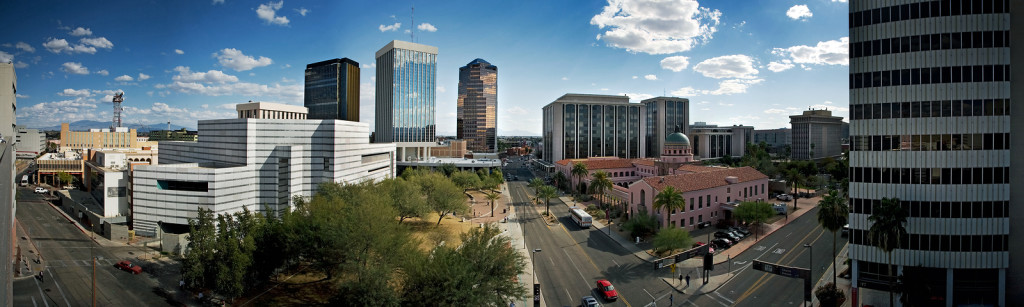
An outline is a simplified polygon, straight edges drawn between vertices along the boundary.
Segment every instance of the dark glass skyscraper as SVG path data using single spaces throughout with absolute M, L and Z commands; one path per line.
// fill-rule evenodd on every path
M 457 117 L 457 138 L 467 141 L 467 149 L 476 152 L 485 152 L 489 153 L 497 151 L 496 134 L 497 86 L 497 67 L 480 58 L 474 60 L 459 70 L 459 77 Z
M 334 59 L 308 64 L 305 70 L 305 85 L 304 106 L 308 108 L 308 119 L 335 119 L 353 121 L 359 121 L 359 87 L 360 69 L 358 63 L 348 58 Z

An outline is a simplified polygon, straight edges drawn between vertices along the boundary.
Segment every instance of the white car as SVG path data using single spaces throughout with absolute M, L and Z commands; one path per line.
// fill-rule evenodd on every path
M 781 194 L 777 196 L 777 199 L 783 201 L 788 201 L 792 200 L 792 196 L 791 196 L 787 194 Z
M 41 187 L 37 187 L 36 189 L 35 187 L 34 193 L 43 194 L 45 194 L 49 192 L 48 190 Z

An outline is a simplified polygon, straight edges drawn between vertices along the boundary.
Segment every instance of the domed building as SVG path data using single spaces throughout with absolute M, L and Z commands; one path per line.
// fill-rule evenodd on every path
M 660 159 L 655 161 L 657 168 L 657 172 L 659 176 L 664 176 L 671 173 L 681 165 L 693 161 L 693 155 L 690 143 L 689 138 L 678 130 L 667 136 L 663 148 Z

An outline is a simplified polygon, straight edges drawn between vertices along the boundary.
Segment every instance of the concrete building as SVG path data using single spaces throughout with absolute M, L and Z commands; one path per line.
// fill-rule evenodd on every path
M 645 137 L 645 150 L 649 157 L 659 157 L 664 145 L 664 140 L 668 135 L 678 131 L 686 135 L 690 135 L 689 114 L 689 99 L 674 97 L 657 97 L 648 99 L 641 102 L 646 108 L 645 128 L 646 132 Z
M 213 210 L 216 214 L 239 212 L 244 207 L 252 211 L 274 214 L 292 206 L 294 196 L 311 197 L 322 182 L 339 182 L 352 183 L 381 180 L 395 176 L 395 144 L 369 144 L 369 124 L 337 120 L 238 118 L 199 121 L 199 137 L 197 142 L 163 142 L 159 153 L 160 165 L 136 166 L 132 175 L 131 197 L 134 229 L 141 235 L 154 236 L 161 226 L 173 229 L 182 229 L 190 218 L 196 218 L 198 207 Z M 261 103 L 256 113 L 292 116 L 288 110 L 291 106 Z
M 700 160 L 709 159 L 717 159 L 725 156 L 740 157 L 744 155 L 746 149 L 746 145 L 753 140 L 753 135 L 754 127 L 741 125 L 725 126 L 710 125 L 704 122 L 697 122 L 690 126 L 693 151 L 696 159 Z
M 307 119 L 308 111 L 305 107 L 281 104 L 274 103 L 256 102 L 249 101 L 248 103 L 236 104 L 236 111 L 238 114 L 238 118 L 265 119 Z
M 684 165 L 678 169 L 677 173 L 671 175 L 646 177 L 628 186 L 629 202 L 628 215 L 633 216 L 643 210 L 656 217 L 662 228 L 681 228 L 689 230 L 711 226 L 723 219 L 731 219 L 731 211 L 743 201 L 761 201 L 768 198 L 767 186 L 769 178 L 751 167 L 730 168 L 710 167 L 694 165 Z M 669 186 L 674 187 L 682 196 L 686 202 L 687 208 L 681 211 L 662 209 L 655 212 L 653 205 L 655 196 Z
M 759 144 L 763 142 L 768 145 L 768 151 L 773 154 L 780 155 L 785 155 L 785 147 L 792 145 L 792 129 L 784 128 L 777 129 L 755 129 L 752 134 L 753 138 L 752 144 Z
M 643 104 L 629 103 L 628 96 L 580 94 L 565 94 L 551 103 L 543 107 L 543 160 L 551 162 L 567 159 L 580 159 L 603 156 L 630 159 L 646 157 L 646 148 L 645 109 Z
M 17 186 L 15 179 L 16 172 L 15 163 L 14 137 L 16 121 L 15 113 L 16 105 L 17 79 L 13 65 L 9 63 L 0 63 L 0 124 L 0 136 L 4 141 L 0 143 L 0 305 L 12 306 L 14 293 L 12 292 L 13 280 L 15 269 L 15 256 L 18 250 L 15 223 L 16 204 L 15 199 Z
M 180 130 L 167 130 L 153 131 L 149 133 L 148 137 L 144 140 L 140 136 L 138 141 L 142 142 L 177 141 L 184 141 L 195 142 L 198 138 L 198 133 L 195 131 L 189 131 L 184 128 Z
M 16 141 L 15 135 L 16 131 L 16 119 L 15 115 L 17 106 L 16 102 L 17 80 L 13 64 L 9 63 L 0 63 L 0 91 L 0 123 L 4 123 L 0 127 L 0 137 L 12 144 Z
M 433 157 L 444 158 L 461 158 L 466 157 L 469 152 L 467 149 L 467 145 L 465 140 L 449 140 L 445 143 L 443 143 L 439 146 L 433 148 L 432 151 Z
M 90 149 L 140 149 L 141 147 L 138 142 L 136 130 L 123 127 L 116 127 L 114 131 L 107 129 L 90 129 L 90 131 L 71 131 L 68 123 L 61 123 L 61 133 L 60 152 L 76 151 L 81 152 Z
M 792 129 L 792 158 L 798 160 L 805 160 L 839 156 L 842 154 L 842 117 L 833 116 L 830 110 L 812 110 L 805 111 L 800 115 L 790 116 Z
M 852 305 L 888 305 L 891 276 L 887 271 L 890 258 L 895 266 L 893 275 L 902 274 L 912 281 L 908 286 L 927 288 L 927 296 L 910 298 L 918 306 L 1021 306 L 1024 302 L 1024 249 L 1011 238 L 1024 238 L 1024 227 L 1012 226 L 1024 217 L 1024 158 L 1021 137 L 1024 125 L 1011 123 L 1024 115 L 1020 97 L 1024 97 L 1024 68 L 1024 46 L 1012 35 L 1024 29 L 1024 1 L 892 1 L 850 1 L 850 207 L 850 255 L 853 291 Z M 872 223 L 868 219 L 885 198 L 897 198 L 908 216 L 900 246 L 887 255 L 867 238 Z
M 304 106 L 309 110 L 308 119 L 334 119 L 358 122 L 360 110 L 359 106 L 360 88 L 359 84 L 360 76 L 359 64 L 353 60 L 346 58 L 323 61 L 306 65 L 305 73 Z
M 482 59 L 477 58 L 459 69 L 459 76 L 457 110 L 457 138 L 467 141 L 467 149 L 476 153 L 497 153 L 497 111 L 498 107 L 497 98 L 497 67 Z
M 438 52 L 437 47 L 395 40 L 389 43 L 376 52 L 375 136 L 374 143 L 394 143 L 397 148 L 397 157 L 399 161 L 417 161 L 431 156 L 430 149 L 436 145 L 436 59 Z
M 601 171 L 608 173 L 608 179 L 616 186 L 624 188 L 636 181 L 646 177 L 667 175 L 676 173 L 678 168 L 694 161 L 689 139 L 683 134 L 679 132 L 672 133 L 662 142 L 663 148 L 659 158 L 626 159 L 615 157 L 594 157 L 583 159 L 564 159 L 554 163 L 554 171 L 560 172 L 571 181 L 572 187 L 576 187 L 581 180 L 589 186 L 594 173 Z M 574 178 L 571 172 L 576 163 L 581 163 L 588 169 L 588 174 L 581 178 Z
M 31 129 L 21 126 L 16 126 L 16 139 L 15 143 L 16 151 L 16 155 L 20 158 L 34 158 L 46 151 L 46 139 L 45 134 L 37 129 Z

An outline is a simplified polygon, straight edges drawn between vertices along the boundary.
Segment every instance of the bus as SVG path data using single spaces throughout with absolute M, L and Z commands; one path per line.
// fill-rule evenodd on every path
M 581 209 L 573 208 L 570 212 L 572 220 L 577 223 L 579 227 L 586 228 L 590 228 L 592 224 L 592 217 L 587 213 Z
M 21 180 L 20 185 L 23 186 L 23 187 L 28 185 L 29 183 L 29 179 L 27 175 L 23 175 Z

